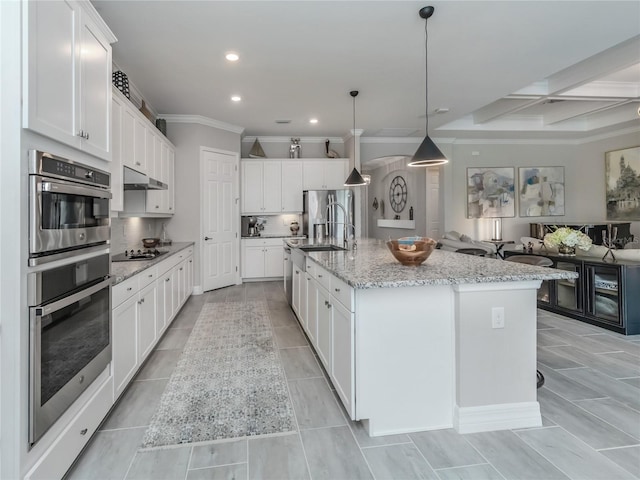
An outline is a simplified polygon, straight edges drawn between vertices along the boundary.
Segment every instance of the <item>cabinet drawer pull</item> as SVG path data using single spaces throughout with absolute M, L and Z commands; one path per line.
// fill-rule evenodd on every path
M 170 278 L 166 278 L 165 281 L 165 282 L 169 282 L 170 280 Z
M 333 289 L 336 291 L 334 292 L 340 292 L 340 289 L 338 288 Z
M 131 291 L 132 289 L 132 287 L 128 287 L 127 290 L 127 291 Z
M 80 434 L 84 436 L 89 431 L 87 430 L 89 429 L 85 428 L 81 430 L 80 433 Z
M 151 278 L 153 277 L 153 274 L 149 274 L 148 277 Z
M 322 278 L 322 275 L 320 274 L 318 274 L 318 278 Z
M 87 131 L 85 135 L 85 139 L 89 140 L 89 134 Z

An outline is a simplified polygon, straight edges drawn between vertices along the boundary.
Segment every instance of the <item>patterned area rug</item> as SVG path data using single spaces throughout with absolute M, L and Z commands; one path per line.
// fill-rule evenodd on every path
M 295 422 L 286 380 L 280 361 L 270 323 L 267 302 L 259 301 L 212 303 L 205 304 L 187 342 L 184 350 L 162 396 L 159 406 L 144 437 L 142 447 L 146 448 L 295 431 Z

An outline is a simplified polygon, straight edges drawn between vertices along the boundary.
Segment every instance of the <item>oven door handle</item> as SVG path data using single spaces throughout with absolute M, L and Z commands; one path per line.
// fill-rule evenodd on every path
M 60 183 L 47 181 L 43 181 L 41 185 L 41 191 L 78 195 L 84 195 L 96 198 L 110 199 L 112 196 L 110 192 L 101 189 L 77 185 L 68 185 Z
M 78 292 L 72 295 L 42 307 L 35 307 L 35 315 L 40 317 L 48 315 L 79 301 L 111 285 L 113 280 L 109 274 L 103 281 L 93 286 Z

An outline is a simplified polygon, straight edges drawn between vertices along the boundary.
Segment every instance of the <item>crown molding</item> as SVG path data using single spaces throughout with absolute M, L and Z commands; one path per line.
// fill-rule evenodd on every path
M 164 119 L 169 123 L 193 123 L 202 125 L 239 134 L 244 133 L 244 127 L 241 127 L 199 115 L 166 114 L 159 114 L 158 117 Z
M 257 139 L 261 143 L 290 143 L 292 137 L 278 136 L 247 136 L 242 138 L 242 143 L 252 143 Z M 343 139 L 339 137 L 299 137 L 301 143 L 313 143 L 324 144 L 328 140 L 332 143 L 344 143 Z M 292 138 L 298 138 L 297 136 Z

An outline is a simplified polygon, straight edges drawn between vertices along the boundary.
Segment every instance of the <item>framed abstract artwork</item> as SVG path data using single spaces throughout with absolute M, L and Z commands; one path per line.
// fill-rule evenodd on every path
M 519 171 L 519 217 L 563 216 L 565 213 L 564 167 L 520 167 Z
M 511 167 L 479 168 L 467 168 L 467 218 L 484 218 L 515 217 L 515 169 Z
M 640 221 L 640 146 L 605 152 L 606 211 L 607 220 Z

